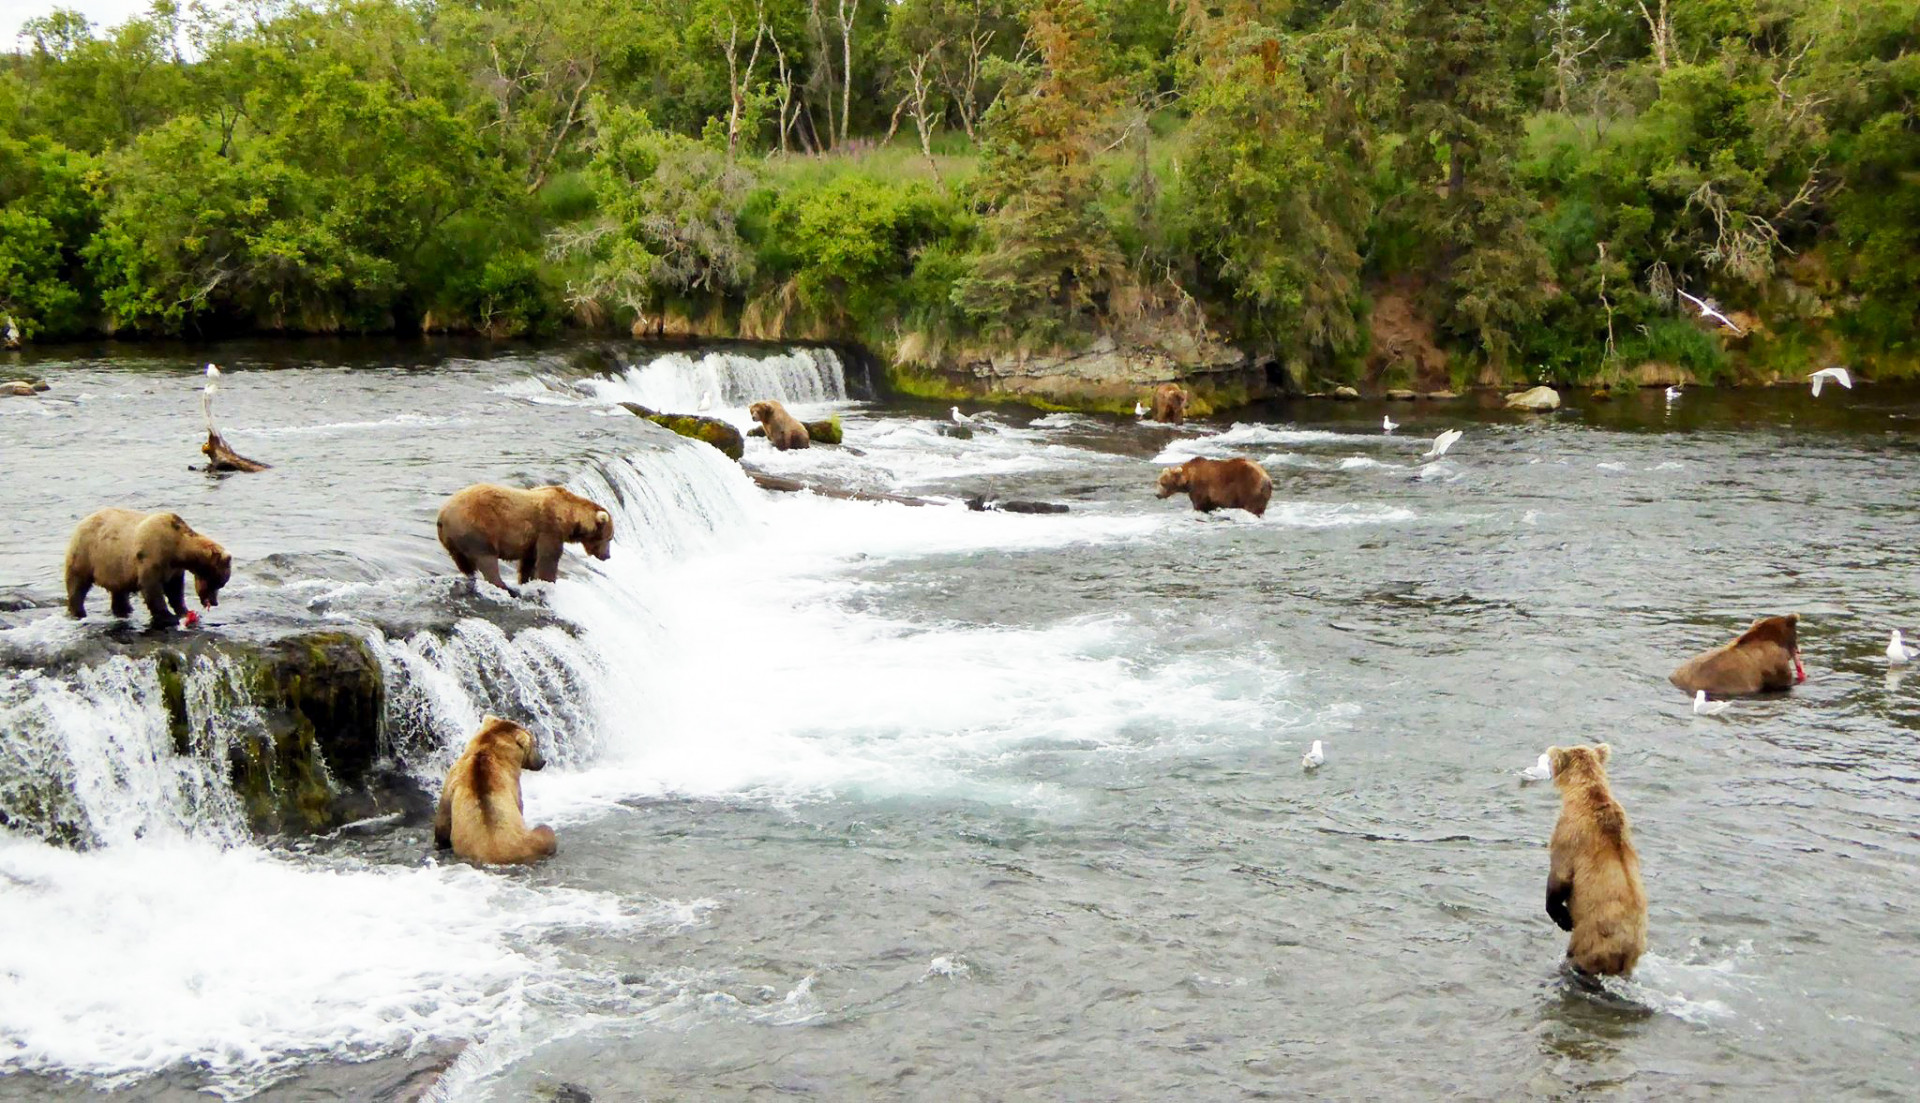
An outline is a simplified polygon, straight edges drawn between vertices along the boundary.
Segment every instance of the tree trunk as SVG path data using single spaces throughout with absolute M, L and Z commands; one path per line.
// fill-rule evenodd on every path
M 205 469 L 208 473 L 232 471 L 243 472 L 256 472 L 268 469 L 271 465 L 252 460 L 235 453 L 215 430 L 209 429 L 208 437 L 201 450 L 210 461 Z

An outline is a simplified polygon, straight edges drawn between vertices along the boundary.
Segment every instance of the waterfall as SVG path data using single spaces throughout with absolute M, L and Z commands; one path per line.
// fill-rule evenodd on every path
M 710 409 L 739 408 L 768 398 L 789 405 L 844 401 L 848 396 L 845 372 L 838 354 L 828 348 L 798 347 L 764 357 L 739 351 L 669 352 L 625 368 L 617 377 L 585 380 L 582 387 L 605 401 L 631 401 L 662 411 L 696 412 L 704 395 L 710 398 Z

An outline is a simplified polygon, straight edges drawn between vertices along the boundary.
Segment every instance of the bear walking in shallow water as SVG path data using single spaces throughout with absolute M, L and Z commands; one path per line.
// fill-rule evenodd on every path
M 1189 402 L 1188 392 L 1177 384 L 1166 383 L 1158 386 L 1152 394 L 1151 420 L 1164 423 L 1179 424 L 1183 422 Z
M 1629 975 L 1647 946 L 1647 904 L 1626 815 L 1611 793 L 1604 767 L 1610 756 L 1610 746 L 1606 743 L 1565 748 L 1553 747 L 1547 751 L 1554 781 L 1562 796 L 1562 811 L 1551 838 L 1551 861 L 1546 893 L 1546 913 L 1564 930 L 1571 932 L 1566 953 L 1567 961 L 1583 973 L 1599 975 Z
M 1717 697 L 1733 696 L 1788 689 L 1805 678 L 1797 644 L 1797 614 L 1760 618 L 1735 640 L 1689 659 L 1669 676 L 1673 685 L 1691 694 L 1703 691 Z
M 1244 458 L 1221 460 L 1194 458 L 1180 465 L 1163 469 L 1158 479 L 1158 497 L 1164 499 L 1183 491 L 1188 494 L 1195 510 L 1209 512 L 1218 509 L 1242 509 L 1258 517 L 1263 515 L 1272 495 L 1272 479 L 1259 464 Z
M 485 864 L 529 863 L 555 854 L 558 845 L 553 830 L 546 824 L 530 829 L 525 824 L 519 774 L 524 770 L 540 771 L 545 765 L 533 735 L 521 726 L 488 714 L 447 776 L 433 822 L 437 848 L 451 848 L 458 857 Z
M 442 507 L 437 520 L 438 537 L 458 570 L 471 579 L 476 570 L 492 584 L 514 594 L 499 574 L 499 561 L 518 562 L 520 585 L 536 579 L 555 583 L 562 550 L 566 543 L 580 543 L 586 553 L 604 561 L 609 558 L 614 525 L 608 511 L 596 503 L 556 485 L 524 490 L 489 484 L 474 484 L 452 495 Z
M 110 593 L 112 614 L 123 619 L 132 614 L 132 594 L 141 593 L 155 626 L 170 627 L 188 613 L 184 598 L 184 576 L 194 574 L 196 593 L 204 609 L 217 605 L 218 591 L 230 580 L 232 557 L 217 543 L 196 532 L 175 512 L 144 513 L 111 507 L 96 512 L 81 521 L 70 540 L 64 570 L 70 616 L 83 618 L 88 591 L 96 584 Z

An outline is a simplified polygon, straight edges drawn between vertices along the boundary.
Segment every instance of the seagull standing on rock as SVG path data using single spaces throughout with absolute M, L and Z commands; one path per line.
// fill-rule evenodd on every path
M 957 406 L 953 406 L 950 411 L 953 422 L 959 425 L 972 425 L 976 423 L 976 419 L 961 412 Z
M 1903 665 L 1913 660 L 1920 651 L 1905 644 L 1900 630 L 1896 628 L 1891 631 L 1890 641 L 1885 652 L 1890 665 L 1896 666 Z
M 1322 741 L 1314 739 L 1309 750 L 1303 755 L 1302 762 L 1303 768 L 1308 771 L 1314 770 L 1324 763 L 1325 758 Z
M 1702 690 L 1696 692 L 1693 704 L 1693 711 L 1695 715 L 1706 716 L 1716 716 L 1726 711 L 1732 703 L 1728 701 L 1713 702 L 1708 700 L 1706 691 Z
M 1455 429 L 1442 432 L 1435 438 L 1429 451 L 1422 455 L 1421 459 L 1430 461 L 1442 457 L 1463 435 L 1463 431 Z
M 1383 432 L 1387 434 L 1392 433 L 1400 426 L 1391 420 L 1390 414 L 1383 417 Z
M 1848 389 L 1852 389 L 1852 384 L 1849 372 L 1844 367 L 1830 367 L 1813 373 L 1808 377 L 1811 382 L 1811 390 L 1812 396 L 1817 398 L 1821 392 L 1823 384 L 1828 378 Z

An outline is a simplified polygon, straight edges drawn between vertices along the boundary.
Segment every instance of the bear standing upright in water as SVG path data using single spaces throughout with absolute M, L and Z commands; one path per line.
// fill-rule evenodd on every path
M 1691 694 L 1702 691 L 1724 697 L 1788 689 L 1805 678 L 1797 644 L 1797 614 L 1757 619 L 1741 636 L 1726 644 L 1703 653 L 1682 664 L 1670 676 L 1671 683 Z
M 1151 420 L 1175 424 L 1182 423 L 1189 403 L 1189 396 L 1185 389 L 1174 383 L 1166 383 L 1158 386 L 1152 394 Z
M 614 525 L 608 511 L 596 503 L 556 485 L 524 490 L 489 484 L 475 484 L 453 494 L 442 507 L 437 520 L 438 537 L 459 571 L 471 579 L 476 570 L 492 584 L 514 594 L 499 575 L 500 560 L 519 563 L 519 583 L 523 585 L 535 579 L 554 583 L 564 543 L 580 542 L 584 551 L 603 561 L 609 558 Z
M 1259 464 L 1244 458 L 1221 460 L 1194 458 L 1178 466 L 1163 469 L 1158 479 L 1158 498 L 1165 499 L 1178 492 L 1187 492 L 1195 510 L 1206 512 L 1224 508 L 1245 510 L 1257 517 L 1263 515 L 1272 495 L 1272 480 Z
M 1604 767 L 1610 756 L 1609 744 L 1568 747 L 1548 750 L 1554 781 L 1562 796 L 1562 811 L 1551 838 L 1551 861 L 1546 893 L 1546 913 L 1564 930 L 1571 931 L 1566 959 L 1584 974 L 1628 975 L 1646 949 L 1647 904 L 1626 815 L 1611 793 Z
M 553 830 L 544 824 L 529 830 L 525 823 L 519 776 L 522 770 L 540 771 L 545 765 L 532 734 L 519 725 L 488 715 L 448 773 L 434 819 L 436 847 L 452 849 L 458 857 L 485 864 L 528 863 L 553 855 L 558 847 Z
M 188 612 L 184 598 L 184 574 L 193 573 L 197 595 L 204 609 L 217 605 L 217 593 L 230 579 L 232 558 L 220 545 L 193 530 L 178 514 L 167 512 L 148 513 L 108 507 L 81 520 L 71 539 L 65 562 L 65 578 L 70 616 L 83 618 L 88 591 L 96 584 L 110 592 L 112 614 L 123 619 L 132 614 L 132 593 L 140 591 L 155 626 L 172 626 Z
M 779 451 L 811 447 L 811 438 L 805 426 L 795 418 L 777 401 L 768 400 L 754 403 L 749 408 L 750 416 L 763 427 L 768 441 Z

